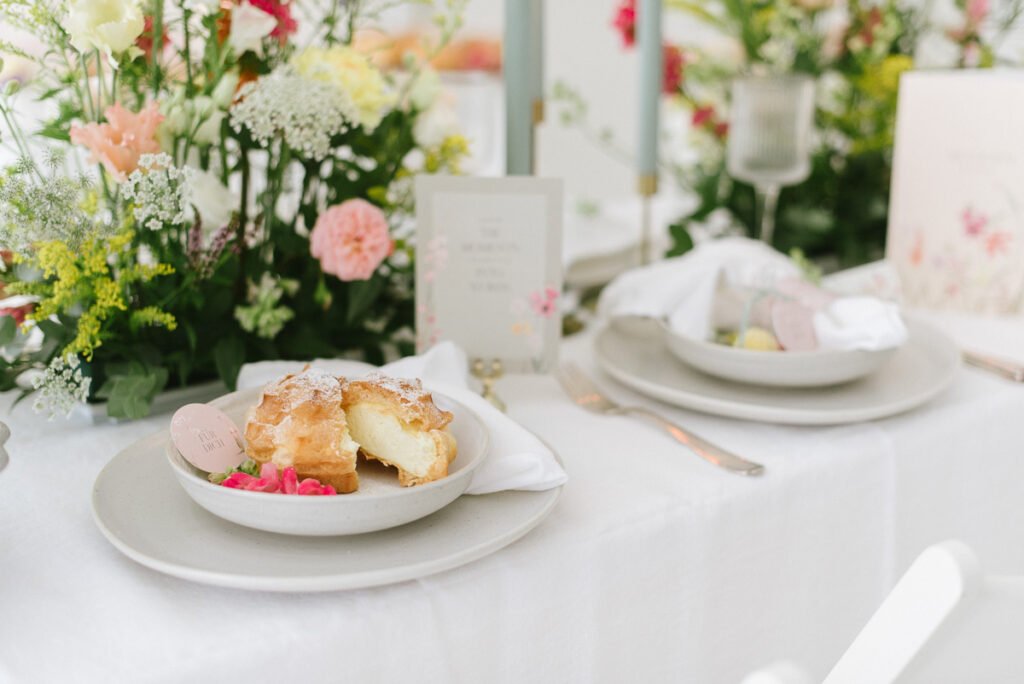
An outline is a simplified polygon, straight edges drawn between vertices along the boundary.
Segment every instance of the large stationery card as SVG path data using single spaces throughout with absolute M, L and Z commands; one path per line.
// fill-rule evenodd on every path
M 416 289 L 417 311 L 417 348 L 423 350 L 442 340 L 452 340 L 463 347 L 471 359 L 498 360 L 511 372 L 544 372 L 555 365 L 561 330 L 559 305 L 562 283 L 561 257 L 562 187 L 558 180 L 527 177 L 477 178 L 420 175 L 416 180 L 417 233 Z
M 887 255 L 899 272 L 905 299 L 910 305 L 995 314 L 1018 312 L 1024 290 L 1024 77 L 1016 72 L 972 71 L 909 72 L 902 77 L 900 84 L 887 245 Z

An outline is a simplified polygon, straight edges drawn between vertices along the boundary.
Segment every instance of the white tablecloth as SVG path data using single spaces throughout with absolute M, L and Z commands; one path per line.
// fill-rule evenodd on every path
M 349 593 L 277 595 L 205 587 L 161 575 L 123 557 L 101 537 L 90 517 L 92 479 L 119 449 L 168 423 L 167 415 L 122 425 L 44 422 L 24 404 L 10 412 L 12 465 L 0 477 L 0 681 L 33 682 L 435 681 L 470 682 L 738 682 L 746 672 L 781 658 L 792 659 L 820 677 L 838 657 L 913 558 L 928 545 L 953 536 L 970 544 L 991 572 L 1024 574 L 1024 456 L 1024 387 L 965 369 L 948 392 L 920 411 L 883 421 L 832 428 L 782 428 L 664 409 L 702 434 L 768 466 L 764 479 L 745 479 L 713 469 L 641 422 L 588 415 L 567 401 L 550 377 L 511 377 L 499 385 L 513 415 L 558 448 L 572 479 L 551 518 L 521 541 L 481 561 L 419 581 Z M 563 353 L 590 366 L 589 337 L 569 340 Z M 610 392 L 623 400 L 644 400 L 602 378 Z M 1015 324 L 987 340 L 1020 337 L 1023 328 Z

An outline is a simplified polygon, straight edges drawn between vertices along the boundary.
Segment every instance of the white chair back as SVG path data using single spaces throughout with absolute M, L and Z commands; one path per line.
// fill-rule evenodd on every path
M 949 541 L 929 548 L 918 557 L 825 680 L 825 684 L 888 684 L 999 683 L 1024 682 L 1024 577 L 985 577 L 974 553 L 960 541 Z
M 807 672 L 791 661 L 779 661 L 749 674 L 742 680 L 741 684 L 815 684 Z

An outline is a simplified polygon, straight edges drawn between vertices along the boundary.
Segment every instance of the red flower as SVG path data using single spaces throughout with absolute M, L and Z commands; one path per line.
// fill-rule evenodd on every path
M 692 128 L 703 128 L 711 133 L 720 139 L 724 139 L 728 133 L 729 126 L 728 122 L 720 120 L 714 107 L 710 105 L 703 105 L 694 110 L 691 121 Z
M 277 25 L 270 35 L 278 40 L 281 45 L 285 44 L 289 36 L 297 31 L 297 23 L 291 13 L 291 0 L 245 0 L 252 6 L 274 17 L 277 21 Z M 220 6 L 221 10 L 216 19 L 217 37 L 218 43 L 223 44 L 228 38 L 230 34 L 232 8 L 236 5 L 241 4 L 244 0 L 221 0 Z
M 289 0 L 249 0 L 250 5 L 267 13 L 276 18 L 278 23 L 276 28 L 272 31 L 271 36 L 278 39 L 283 44 L 288 36 L 296 32 L 297 28 L 297 24 L 291 13 L 291 4 Z
M 882 11 L 877 7 L 872 7 L 863 20 L 863 27 L 861 30 L 860 35 L 865 45 L 870 47 L 874 41 L 874 37 L 875 29 L 879 27 L 883 21 Z
M 27 315 L 33 311 L 35 307 L 35 303 L 28 303 L 23 305 L 14 307 L 0 307 L 0 317 L 8 316 L 12 317 L 19 326 L 23 324 Z
M 143 31 L 136 40 L 135 44 L 143 53 L 147 62 L 152 59 L 154 33 L 153 20 L 153 16 L 145 16 L 144 21 L 144 27 Z M 166 27 L 161 33 L 161 51 L 171 42 L 167 35 Z
M 691 122 L 693 127 L 701 127 L 713 121 L 715 114 L 715 110 L 711 105 L 698 107 L 693 113 Z
M 635 42 L 636 12 L 635 0 L 622 0 L 616 11 L 612 24 L 614 28 L 620 32 L 623 42 L 624 47 L 629 47 L 633 46 Z
M 683 70 L 685 63 L 682 50 L 677 47 L 667 44 L 663 46 L 663 79 L 662 92 L 665 94 L 675 94 L 679 89 L 683 80 Z

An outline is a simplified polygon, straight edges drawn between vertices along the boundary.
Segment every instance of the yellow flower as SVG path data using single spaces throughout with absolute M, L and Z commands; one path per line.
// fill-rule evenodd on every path
M 95 349 L 103 345 L 104 325 L 119 312 L 127 312 L 132 285 L 149 281 L 156 277 L 173 273 L 173 267 L 168 264 L 141 265 L 137 263 L 135 254 L 129 249 L 134 236 L 131 230 L 108 238 L 95 238 L 84 242 L 76 252 L 67 244 L 57 240 L 37 243 L 33 261 L 45 276 L 43 281 L 12 283 L 11 292 L 38 296 L 40 300 L 34 312 L 26 318 L 30 321 L 44 320 L 56 314 L 73 314 L 79 310 L 74 337 L 61 354 L 74 354 L 90 360 Z M 146 306 L 129 313 L 132 329 L 142 326 L 161 326 L 172 330 L 177 326 L 174 316 L 152 306 Z
M 461 174 L 461 161 L 469 152 L 468 142 L 463 135 L 450 135 L 444 139 L 440 145 L 425 152 L 424 169 L 427 173 L 436 173 L 444 171 L 453 174 Z
M 906 55 L 890 55 L 878 63 L 872 65 L 860 80 L 862 89 L 871 96 L 880 99 L 894 98 L 897 92 L 900 77 L 902 73 L 913 68 L 913 59 Z
M 130 321 L 133 328 L 147 326 L 160 327 L 164 327 L 170 330 L 175 330 L 177 326 L 176 318 L 172 314 L 165 312 L 154 306 L 148 306 L 132 312 Z
M 388 89 L 386 81 L 380 71 L 374 67 L 367 56 L 348 46 L 334 46 L 325 48 L 310 47 L 297 54 L 291 61 L 300 76 L 333 84 L 348 95 L 354 103 L 357 114 L 357 123 L 370 132 L 378 126 L 386 109 L 394 105 L 395 97 Z

